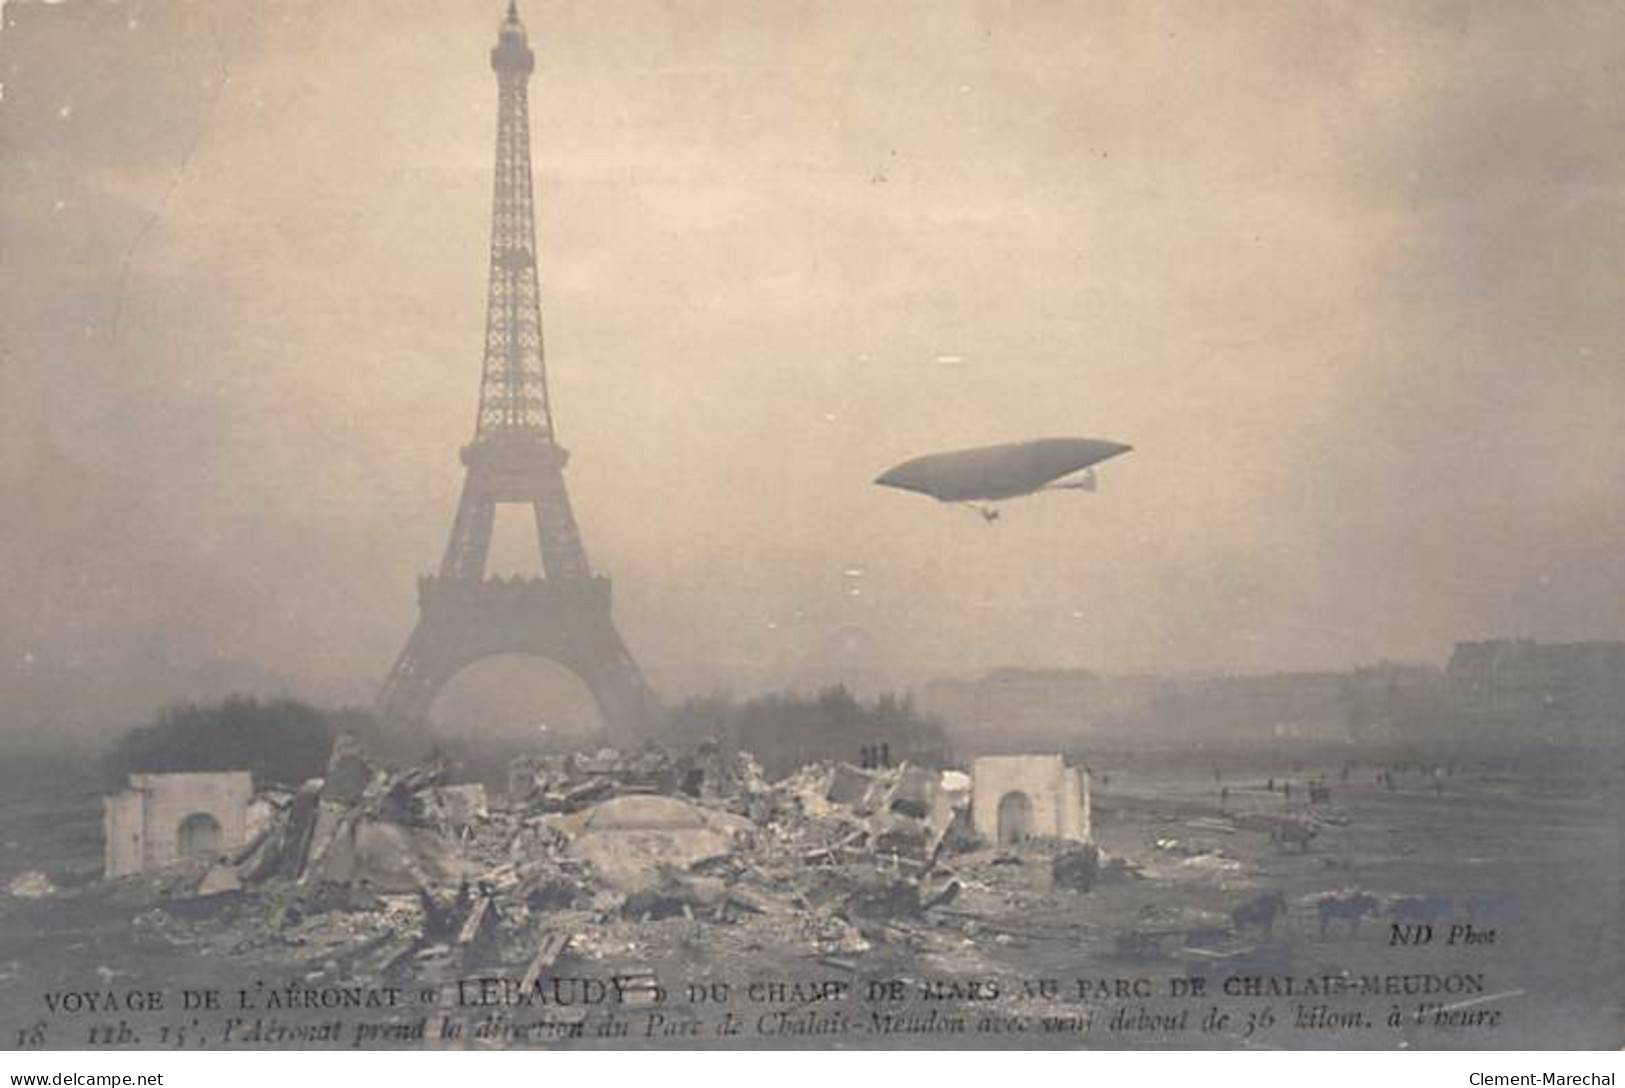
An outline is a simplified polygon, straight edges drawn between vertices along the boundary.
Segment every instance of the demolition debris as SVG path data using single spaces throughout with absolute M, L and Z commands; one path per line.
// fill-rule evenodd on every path
M 1239 980 L 1276 977 L 1283 969 L 1272 930 L 1294 912 L 1335 939 L 1386 907 L 1396 918 L 1430 917 L 1445 908 L 1415 896 L 1391 900 L 1350 886 L 1291 903 L 1278 891 L 1261 891 L 1230 848 L 1247 836 L 1276 857 L 1312 863 L 1317 837 L 1348 822 L 1329 802 L 1294 811 L 1128 811 L 1119 800 L 1110 819 L 1142 827 L 1144 851 L 1132 859 L 1107 853 L 1093 839 L 1089 773 L 1055 756 L 984 756 L 965 770 L 816 761 L 772 782 L 752 756 L 710 744 L 676 757 L 658 747 L 522 757 L 508 767 L 505 795 L 457 781 L 443 759 L 395 769 L 375 761 L 352 736 L 338 737 L 324 775 L 296 785 L 251 787 L 246 772 L 137 776 L 107 807 L 109 878 L 97 892 L 130 907 L 136 942 L 252 962 L 269 980 L 235 992 L 233 1040 L 280 1040 L 291 1028 L 272 1015 L 372 1008 L 397 1015 L 378 1032 L 417 1030 L 405 1010 L 431 992 L 442 1009 L 474 1013 L 470 1038 L 568 1037 L 592 1009 L 640 1011 L 744 1001 L 763 1035 L 818 1035 L 836 1029 L 861 993 L 892 1006 L 851 1022 L 876 1035 L 944 1035 L 971 1030 L 959 1010 L 1024 1024 L 1056 1000 L 1107 1001 L 1142 1028 L 1128 1001 L 1150 997 L 1144 985 L 1002 986 L 994 948 L 1016 956 L 1035 943 L 1058 940 L 1133 969 L 1153 959 Z M 649 1028 L 662 1038 L 682 1035 L 685 1022 L 671 1018 Z M 22 882 L 13 894 L 58 894 L 42 881 Z M 1116 886 L 1151 880 L 1141 895 Z

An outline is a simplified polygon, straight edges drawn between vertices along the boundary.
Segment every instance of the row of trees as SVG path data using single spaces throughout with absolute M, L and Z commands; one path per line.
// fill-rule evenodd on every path
M 726 747 L 751 751 L 771 777 L 785 775 L 803 764 L 822 759 L 843 759 L 858 763 L 863 748 L 885 746 L 894 764 L 903 760 L 936 765 L 946 762 L 950 749 L 942 725 L 918 712 L 908 698 L 885 693 L 872 701 L 860 700 L 843 686 L 834 686 L 810 695 L 773 693 L 739 701 L 721 694 L 691 699 L 674 708 L 668 716 L 662 741 L 672 747 L 691 747 L 709 738 Z
M 351 709 L 327 710 L 290 698 L 263 700 L 235 695 L 219 703 L 175 707 L 162 712 L 153 722 L 127 732 L 115 743 L 107 759 L 108 770 L 118 779 L 130 773 L 248 769 L 258 781 L 294 785 L 324 773 L 334 737 L 342 730 L 356 734 L 370 750 L 387 760 L 418 758 L 433 745 L 483 778 L 500 779 L 501 764 L 521 749 L 493 739 L 470 736 L 438 740 L 385 727 L 371 712 Z M 817 759 L 842 759 L 857 762 L 864 748 L 885 749 L 892 760 L 940 764 L 948 758 L 949 744 L 942 726 L 918 713 L 910 700 L 885 693 L 872 701 L 861 700 L 841 685 L 812 694 L 768 694 L 741 701 L 720 695 L 691 699 L 672 709 L 652 740 L 673 751 L 691 750 L 709 739 L 727 749 L 751 751 L 770 775 L 779 776 Z
M 251 769 L 257 781 L 295 785 L 324 773 L 334 737 L 342 730 L 352 731 L 368 741 L 380 739 L 377 720 L 365 710 L 325 710 L 290 698 L 262 700 L 247 696 L 233 696 L 214 704 L 177 706 L 163 711 L 153 722 L 126 733 L 117 740 L 106 758 L 109 771 L 118 779 L 130 773 L 233 770 Z

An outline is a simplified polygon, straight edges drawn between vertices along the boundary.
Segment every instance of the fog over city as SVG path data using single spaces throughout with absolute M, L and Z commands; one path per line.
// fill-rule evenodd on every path
M 1625 638 L 1625 305 L 1617 263 L 1625 247 L 1625 10 L 1618 5 L 1011 3 L 994 0 L 686 5 L 532 0 L 522 5 L 537 63 L 530 102 L 548 380 L 572 501 L 593 566 L 615 579 L 615 622 L 660 696 L 831 683 L 902 688 L 1006 665 L 1145 672 L 1341 669 L 1381 659 L 1442 663 L 1457 639 L 1523 636 L 1553 641 Z M 123 727 L 168 703 L 240 690 L 369 703 L 417 616 L 416 577 L 438 564 L 463 476 L 480 377 L 496 99 L 487 58 L 501 6 L 422 2 L 9 3 L 0 35 L 0 227 L 4 354 L 0 379 L 0 681 L 9 736 Z M 1052 492 L 1003 503 L 999 521 L 870 482 L 891 464 L 931 451 L 1050 435 L 1099 436 L 1135 449 L 1101 468 L 1098 493 Z M 534 530 L 523 511 L 497 521 L 495 572 L 531 572 Z

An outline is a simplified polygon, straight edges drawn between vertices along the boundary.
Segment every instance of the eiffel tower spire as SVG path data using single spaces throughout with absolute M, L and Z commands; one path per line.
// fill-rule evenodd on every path
M 519 653 L 551 658 L 577 674 L 591 691 L 609 730 L 625 739 L 651 722 L 657 704 L 612 622 L 610 580 L 591 572 L 562 475 L 569 455 L 556 441 L 546 383 L 537 270 L 527 91 L 535 61 L 514 2 L 510 1 L 490 58 L 498 83 L 498 110 L 485 334 L 479 404 L 473 440 L 460 451 L 466 479 L 438 575 L 419 579 L 420 618 L 388 677 L 378 700 L 382 713 L 398 719 L 423 719 L 443 683 L 473 662 L 498 654 Z M 529 504 L 534 512 L 543 579 L 490 579 L 485 574 L 498 503 Z
M 520 433 L 551 439 L 554 434 L 547 391 L 537 272 L 533 187 L 529 140 L 528 85 L 535 61 L 514 2 L 510 3 L 490 60 L 498 81 L 498 110 L 484 359 L 476 432 L 477 438 Z
M 528 83 L 536 63 L 515 3 L 511 2 L 489 58 L 499 86 L 485 332 L 479 405 L 473 442 L 461 454 L 470 471 L 441 568 L 443 579 L 477 579 L 484 575 L 497 501 L 529 501 L 533 505 L 543 568 L 551 578 L 586 578 L 591 572 L 561 474 L 569 455 L 556 441 L 546 381 L 540 307 L 528 108 Z

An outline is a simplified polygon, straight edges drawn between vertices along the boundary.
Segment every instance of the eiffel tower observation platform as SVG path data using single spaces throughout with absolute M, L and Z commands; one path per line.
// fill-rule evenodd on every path
M 523 431 L 509 434 L 498 432 L 461 447 L 459 460 L 474 474 L 478 474 L 496 501 L 531 502 L 535 496 L 536 481 L 550 478 L 564 469 L 569 459 L 568 451 L 548 438 Z

